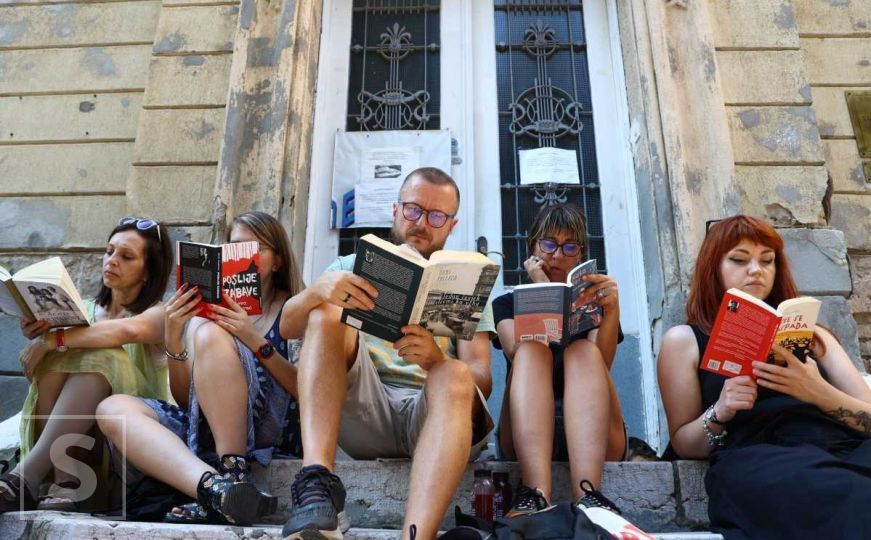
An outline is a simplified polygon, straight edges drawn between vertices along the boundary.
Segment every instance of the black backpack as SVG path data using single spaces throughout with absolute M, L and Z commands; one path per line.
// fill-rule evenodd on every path
M 124 507 L 120 505 L 101 512 L 94 512 L 93 515 L 109 519 L 123 519 L 127 521 L 158 522 L 163 521 L 166 515 L 173 507 L 182 505 L 191 502 L 190 498 L 168 485 L 151 477 L 143 476 L 142 478 L 128 487 L 126 491 L 126 514 Z
M 493 523 L 462 513 L 458 507 L 455 508 L 456 527 L 446 532 L 440 539 L 446 540 L 610 540 L 614 537 L 605 529 L 593 523 L 584 512 L 568 502 L 562 502 L 546 510 L 519 517 L 505 518 L 497 518 Z

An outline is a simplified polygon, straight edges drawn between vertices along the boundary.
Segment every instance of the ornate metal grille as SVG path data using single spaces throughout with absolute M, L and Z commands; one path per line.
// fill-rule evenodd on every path
M 440 120 L 440 68 L 439 63 L 440 33 L 439 18 L 440 2 L 436 0 L 355 0 L 353 4 L 351 59 L 346 130 L 351 131 L 409 130 L 439 129 Z M 355 252 L 357 239 L 370 231 L 385 238 L 390 229 L 378 228 L 343 229 L 340 234 L 340 255 Z
M 543 206 L 560 202 L 574 202 L 584 209 L 587 219 L 587 256 L 599 259 L 599 268 L 605 270 L 604 247 L 598 173 L 596 165 L 592 113 L 581 0 L 529 0 L 522 2 L 495 0 L 496 34 L 496 53 L 499 99 L 501 194 L 505 285 L 517 285 L 524 279 L 523 262 L 528 256 L 526 244 L 527 232 L 536 214 Z M 553 147 L 577 151 L 581 184 L 543 184 L 528 186 L 520 185 L 518 150 Z

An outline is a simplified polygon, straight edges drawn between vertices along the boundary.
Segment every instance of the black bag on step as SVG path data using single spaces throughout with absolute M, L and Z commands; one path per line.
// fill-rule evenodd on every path
M 457 506 L 455 510 L 456 528 L 448 531 L 440 539 L 445 540 L 481 540 L 485 539 L 502 540 L 612 540 L 612 536 L 608 531 L 592 522 L 585 513 L 572 504 L 563 502 L 546 510 L 523 516 L 508 518 L 497 518 L 492 524 L 476 517 L 463 514 Z
M 118 506 L 102 512 L 93 512 L 95 516 L 109 519 L 148 522 L 162 522 L 166 515 L 173 507 L 182 505 L 191 501 L 190 497 L 185 495 L 168 485 L 148 476 L 143 477 L 128 487 L 126 493 L 126 514 L 123 506 Z

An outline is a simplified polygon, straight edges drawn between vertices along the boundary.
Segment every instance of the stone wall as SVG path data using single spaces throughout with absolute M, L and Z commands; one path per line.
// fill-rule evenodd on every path
M 126 212 L 126 186 L 146 86 L 153 39 L 161 6 L 156 0 L 97 4 L 82 3 L 24 2 L 0 7 L 0 197 L 0 265 L 15 270 L 51 255 L 61 255 L 84 295 L 94 295 L 99 279 L 99 253 L 103 248 L 106 234 Z M 23 343 L 16 319 L 0 315 L 0 383 L 4 397 L 0 420 L 11 415 L 19 408 L 28 383 L 21 376 L 16 356 Z
M 868 271 L 871 246 L 871 202 L 844 101 L 844 91 L 871 83 L 871 5 L 867 2 L 834 2 L 823 0 L 715 0 L 708 3 L 715 33 L 716 56 L 731 133 L 736 181 L 739 186 L 743 212 L 766 217 L 782 228 L 800 291 L 823 298 L 824 305 L 822 321 L 833 328 L 858 366 L 862 363 L 858 338 L 864 336 L 863 355 L 871 360 L 871 306 Z M 850 317 L 851 308 L 861 327 Z
M 846 105 L 845 92 L 852 90 L 869 91 L 871 84 L 871 1 L 792 0 L 800 46 L 809 83 L 831 185 L 829 225 L 844 231 L 852 275 L 852 293 L 849 298 L 854 316 L 859 325 L 860 346 L 866 364 L 871 370 L 871 177 L 866 179 Z

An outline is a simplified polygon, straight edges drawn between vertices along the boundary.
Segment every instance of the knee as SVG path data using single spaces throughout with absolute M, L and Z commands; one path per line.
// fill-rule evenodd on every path
M 135 398 L 127 395 L 112 395 L 100 402 L 96 408 L 97 422 L 100 429 L 107 437 L 113 440 L 120 436 L 123 429 L 124 419 L 135 409 L 132 402 L 139 401 Z
M 583 367 L 588 366 L 592 363 L 601 364 L 603 360 L 600 350 L 596 344 L 586 339 L 580 339 L 573 342 L 567 347 L 563 356 L 565 366 L 574 365 Z
M 341 308 L 327 302 L 324 302 L 310 311 L 308 317 L 308 323 L 307 328 L 318 329 L 326 325 L 336 324 L 341 322 Z
M 435 399 L 454 404 L 463 404 L 471 401 L 476 390 L 474 378 L 468 365 L 460 360 L 449 359 L 430 371 L 427 377 L 427 383 Z
M 549 346 L 537 341 L 527 341 L 519 344 L 516 349 L 513 361 L 513 365 L 515 368 L 519 367 L 523 368 L 527 367 L 538 370 L 543 369 L 548 371 L 552 369 L 553 361 L 553 355 Z
M 215 358 L 217 350 L 235 351 L 235 348 L 231 334 L 214 323 L 210 322 L 201 325 L 197 328 L 194 336 L 193 343 L 196 354 L 194 359 L 201 360 L 204 358 Z

